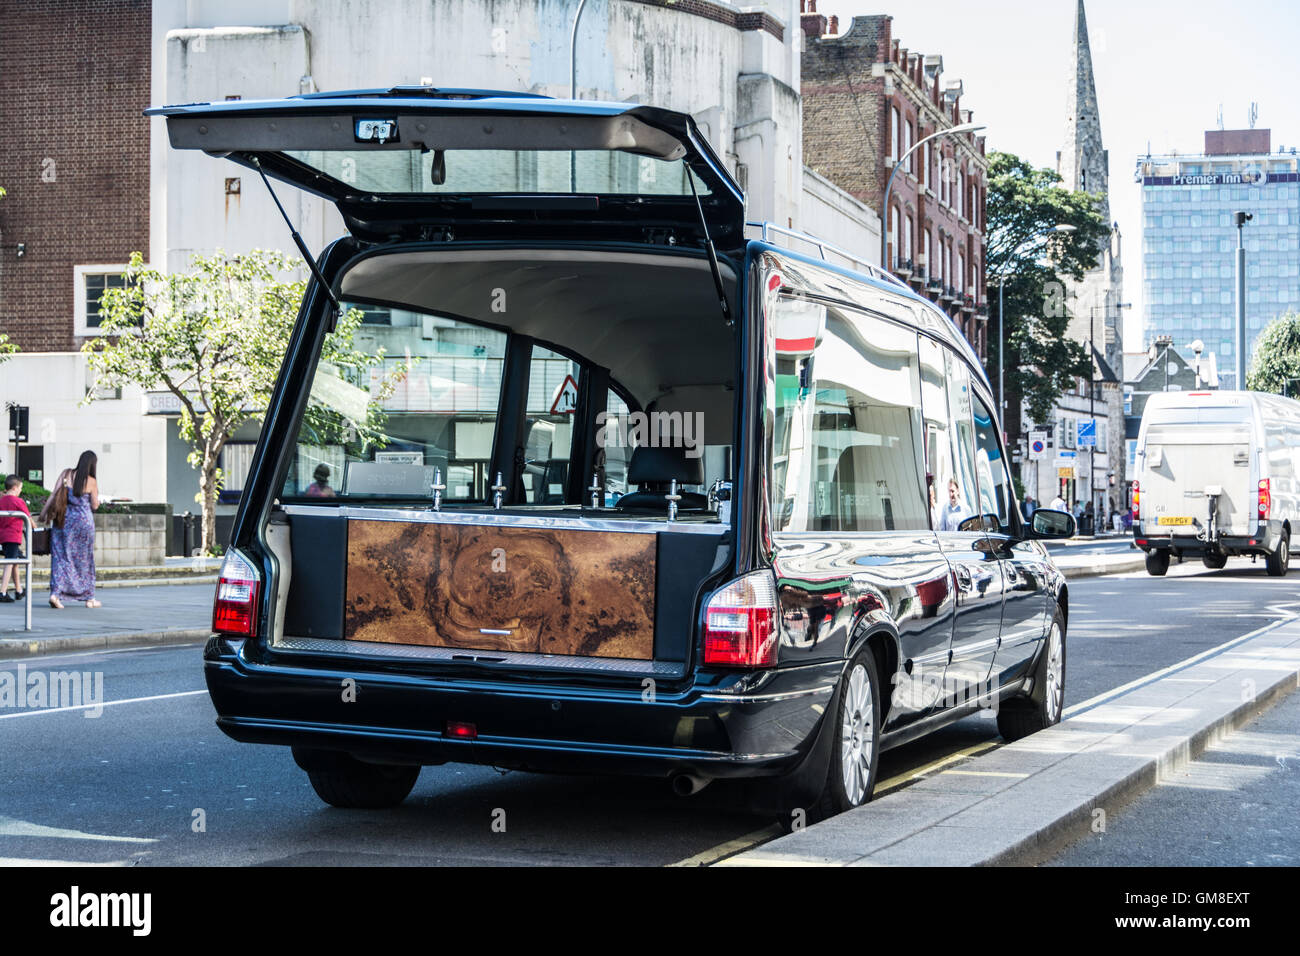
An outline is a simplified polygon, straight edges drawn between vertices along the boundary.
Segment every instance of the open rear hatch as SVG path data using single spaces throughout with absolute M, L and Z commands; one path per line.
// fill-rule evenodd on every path
M 743 247 L 743 196 L 687 114 L 632 104 L 555 100 L 538 96 L 418 87 L 295 96 L 277 100 L 216 102 L 152 108 L 146 114 L 165 116 L 173 148 L 201 150 L 259 170 L 335 202 L 351 234 L 363 240 L 521 237 L 562 233 L 596 238 L 683 243 L 700 233 L 702 220 L 719 251 L 735 251 Z

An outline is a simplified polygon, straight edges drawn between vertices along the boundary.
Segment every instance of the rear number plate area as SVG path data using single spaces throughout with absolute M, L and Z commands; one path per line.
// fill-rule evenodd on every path
M 1157 524 L 1163 526 L 1187 526 L 1192 524 L 1194 520 L 1190 517 L 1178 516 L 1160 516 L 1157 520 Z

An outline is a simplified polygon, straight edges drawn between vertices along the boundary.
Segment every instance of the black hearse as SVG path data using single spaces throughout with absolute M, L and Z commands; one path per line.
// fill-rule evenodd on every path
M 881 752 L 986 706 L 1006 737 L 1020 737 L 1060 720 L 1065 667 L 1066 585 L 1037 539 L 1071 534 L 1070 516 L 1044 510 L 1021 522 L 990 390 L 975 355 L 943 314 L 888 275 L 783 230 L 745 225 L 743 196 L 687 115 L 643 106 L 422 88 L 163 107 L 173 147 L 204 150 L 334 201 L 349 231 L 317 259 L 248 476 L 219 585 L 204 670 L 221 729 L 239 741 L 287 745 L 325 802 L 369 808 L 403 801 L 423 766 L 462 761 L 530 770 L 663 776 L 687 794 L 718 778 L 746 778 L 756 806 L 840 811 L 869 799 Z M 365 312 L 353 344 L 373 358 L 363 369 L 321 359 L 341 307 Z

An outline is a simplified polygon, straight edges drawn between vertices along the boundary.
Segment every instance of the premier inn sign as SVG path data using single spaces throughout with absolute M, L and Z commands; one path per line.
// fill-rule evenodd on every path
M 1183 186 L 1262 185 L 1269 182 L 1289 181 L 1295 178 L 1295 174 L 1278 174 L 1270 175 L 1261 169 L 1246 169 L 1239 172 L 1206 174 L 1162 176 L 1148 176 L 1143 178 L 1142 185 L 1159 186 Z

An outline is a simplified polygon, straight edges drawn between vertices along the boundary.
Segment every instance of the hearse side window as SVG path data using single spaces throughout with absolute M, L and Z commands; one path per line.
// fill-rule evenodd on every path
M 1010 505 L 1010 481 L 1005 461 L 1002 455 L 997 433 L 998 426 L 992 414 L 979 396 L 975 395 L 973 399 L 973 412 L 976 436 L 976 464 L 981 514 L 996 516 L 995 530 L 1009 533 L 1012 509 Z
M 534 344 L 530 364 L 528 395 L 526 406 L 527 425 L 522 480 L 526 502 L 530 504 L 565 504 L 565 493 L 580 379 L 580 366 L 570 358 Z
M 915 332 L 871 316 L 782 299 L 776 310 L 777 367 L 777 401 L 773 456 L 774 531 L 881 531 L 914 530 L 927 527 L 920 446 L 919 372 Z
M 281 496 L 286 499 L 319 498 L 428 498 L 435 468 L 441 469 L 448 501 L 484 500 L 491 478 L 488 472 L 501 385 L 506 336 L 503 332 L 444 317 L 392 308 L 389 325 L 365 324 L 355 333 L 354 347 L 373 358 L 369 368 L 338 368 L 322 357 L 314 375 L 307 409 L 300 424 L 295 456 L 287 474 Z
M 926 480 L 930 490 L 931 519 L 934 530 L 944 532 L 956 531 L 961 522 L 977 514 L 974 439 L 971 415 L 971 388 L 969 372 L 963 362 L 945 347 L 923 336 L 920 340 L 922 399 L 925 423 L 927 472 Z

